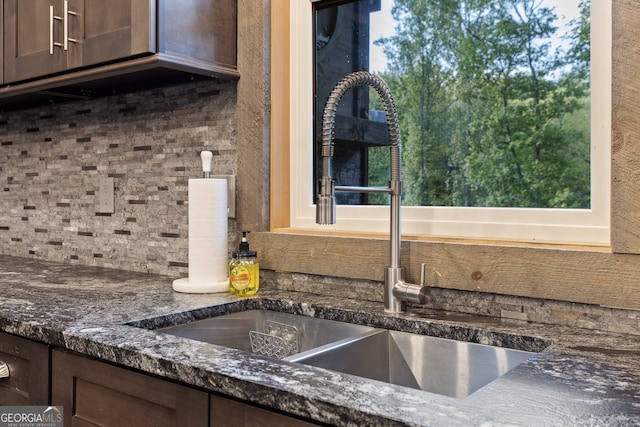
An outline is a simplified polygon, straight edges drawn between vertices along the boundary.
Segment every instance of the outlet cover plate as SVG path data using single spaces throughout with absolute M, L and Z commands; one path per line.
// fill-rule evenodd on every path
M 98 213 L 114 213 L 114 188 L 115 186 L 113 177 L 101 177 L 99 185 L 98 202 Z

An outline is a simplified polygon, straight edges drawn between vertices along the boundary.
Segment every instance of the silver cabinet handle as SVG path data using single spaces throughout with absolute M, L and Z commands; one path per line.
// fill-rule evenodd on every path
M 49 13 L 49 51 L 50 55 L 54 55 L 54 30 L 53 26 L 54 18 L 54 6 L 50 4 Z
M 54 55 L 54 46 L 62 47 L 62 44 L 54 41 L 54 20 L 62 20 L 64 19 L 54 14 L 54 6 L 50 4 L 49 13 L 49 51 L 50 55 Z
M 3 362 L 0 362 L 0 378 L 9 378 L 10 374 L 9 368 L 7 364 Z
M 77 13 L 69 10 L 68 0 L 64 0 L 64 17 L 63 21 L 64 29 L 64 50 L 67 51 L 69 46 L 69 42 L 75 43 L 78 41 L 74 38 L 69 38 L 69 15 L 73 16 L 77 16 Z
M 64 50 L 67 51 L 68 49 L 68 33 L 69 29 L 68 20 L 68 1 L 64 0 L 64 11 L 63 16 L 64 38 Z

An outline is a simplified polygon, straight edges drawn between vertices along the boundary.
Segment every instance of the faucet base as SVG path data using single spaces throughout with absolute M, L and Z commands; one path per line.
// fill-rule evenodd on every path
M 394 289 L 397 283 L 403 283 L 404 269 L 401 267 L 389 267 L 385 269 L 384 287 L 385 285 L 384 296 L 384 311 L 390 313 L 399 313 L 403 311 L 403 303 L 395 294 Z
M 409 302 L 417 304 L 425 304 L 428 299 L 428 287 L 424 286 L 424 283 L 417 285 L 405 282 L 403 278 L 404 269 L 399 267 L 390 267 L 385 270 L 385 280 L 384 284 L 385 288 L 384 301 L 385 312 L 392 313 L 399 313 L 404 311 L 404 302 Z M 424 275 L 424 269 L 422 274 Z
M 423 286 L 416 285 L 404 282 L 399 282 L 394 285 L 393 292 L 394 296 L 400 300 L 410 302 L 417 304 L 426 304 L 428 299 L 427 296 L 427 287 Z

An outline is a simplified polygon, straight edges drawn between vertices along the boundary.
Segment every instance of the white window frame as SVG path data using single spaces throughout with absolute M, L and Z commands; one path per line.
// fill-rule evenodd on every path
M 591 43 L 592 119 L 591 140 L 591 209 L 494 208 L 472 207 L 402 207 L 402 230 L 404 235 L 481 239 L 490 239 L 542 243 L 554 243 L 610 246 L 611 124 L 611 68 L 612 12 L 611 0 L 592 0 Z M 297 229 L 349 232 L 389 233 L 389 206 L 353 206 L 337 205 L 337 223 L 332 226 L 315 224 L 315 205 L 313 201 L 313 111 L 312 0 L 290 0 L 290 124 L 290 190 L 291 200 L 290 209 L 291 227 Z

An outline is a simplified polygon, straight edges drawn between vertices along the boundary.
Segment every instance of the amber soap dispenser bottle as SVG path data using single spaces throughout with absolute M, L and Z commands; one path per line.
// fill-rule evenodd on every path
M 230 290 L 231 294 L 239 296 L 251 296 L 257 293 L 259 286 L 259 264 L 257 260 L 257 251 L 251 251 L 247 237 L 248 231 L 242 231 L 242 238 L 237 252 L 233 252 L 229 272 Z

